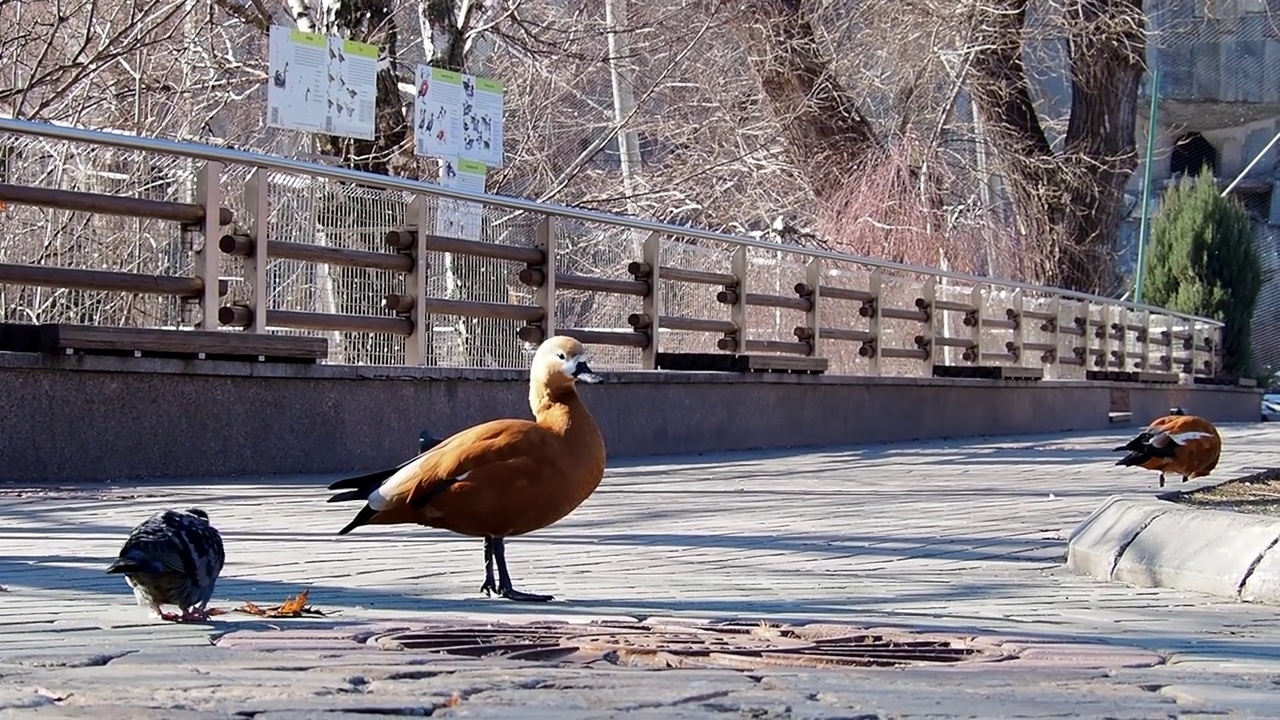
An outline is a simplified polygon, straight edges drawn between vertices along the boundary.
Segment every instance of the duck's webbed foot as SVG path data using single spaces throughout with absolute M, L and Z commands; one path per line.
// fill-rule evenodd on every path
M 513 601 L 526 602 L 547 602 L 553 600 L 553 596 L 529 593 L 516 590 L 512 585 L 505 561 L 505 550 L 502 537 L 485 537 L 485 581 L 480 590 L 487 596 L 496 595 Z M 497 581 L 495 584 L 494 569 L 495 564 L 497 569 Z

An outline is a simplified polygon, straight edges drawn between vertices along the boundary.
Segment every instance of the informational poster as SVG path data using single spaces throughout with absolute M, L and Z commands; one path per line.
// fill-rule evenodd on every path
M 460 157 L 478 161 L 489 167 L 503 167 L 503 112 L 504 86 L 497 81 L 472 75 L 462 75 L 463 92 L 461 117 L 462 145 Z
M 436 235 L 475 240 L 481 239 L 483 206 L 478 203 L 442 198 L 439 202 L 438 210 L 436 214 Z M 440 158 L 440 185 L 462 189 L 480 193 L 484 192 L 487 173 L 487 168 L 484 164 L 471 160 L 454 157 Z
M 267 114 L 267 126 L 365 139 L 373 139 L 374 129 L 378 48 L 374 45 L 309 33 L 286 27 L 272 26 L 269 35 Z
M 328 39 L 323 35 L 307 33 L 285 27 L 271 26 L 269 37 L 268 84 L 267 101 L 268 111 L 267 124 L 272 127 L 308 131 L 321 131 L 324 126 L 327 96 L 325 82 L 327 62 Z
M 458 159 L 462 147 L 460 117 L 462 109 L 462 77 L 459 73 L 427 66 L 417 66 L 417 89 L 414 106 L 414 120 L 415 154 L 421 156 Z
M 376 95 L 378 46 L 332 37 L 328 41 L 328 65 L 326 71 L 328 93 L 325 133 L 368 140 L 373 140 L 376 110 Z
M 419 156 L 470 160 L 492 167 L 501 167 L 503 163 L 503 116 L 504 86 L 498 81 L 419 65 L 417 69 L 417 89 L 414 114 L 415 154 Z

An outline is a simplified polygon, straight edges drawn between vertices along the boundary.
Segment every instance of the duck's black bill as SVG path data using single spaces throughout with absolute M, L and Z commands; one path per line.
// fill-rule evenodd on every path
M 573 377 L 578 381 L 590 384 L 599 383 L 604 379 L 595 374 L 589 367 L 585 361 L 580 360 L 577 364 L 573 373 Z

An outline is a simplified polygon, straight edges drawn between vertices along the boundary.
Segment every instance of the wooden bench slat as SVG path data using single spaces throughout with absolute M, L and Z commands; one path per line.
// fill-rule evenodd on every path
M 328 343 L 326 338 L 230 332 L 91 326 L 63 324 L 30 325 L 9 323 L 0 325 L 0 350 L 23 352 L 55 352 L 69 350 L 92 352 L 135 352 L 180 355 L 199 355 L 240 358 L 264 358 L 318 361 L 328 357 Z

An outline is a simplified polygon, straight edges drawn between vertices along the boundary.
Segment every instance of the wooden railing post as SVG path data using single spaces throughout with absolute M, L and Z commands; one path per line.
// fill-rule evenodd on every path
M 647 332 L 649 340 L 642 352 L 642 368 L 649 370 L 657 369 L 657 354 L 659 353 L 661 320 L 663 309 L 660 281 L 661 247 L 661 234 L 654 232 L 644 239 L 642 263 L 648 267 L 647 285 L 648 289 L 642 300 L 642 312 L 650 318 Z
M 1020 287 L 1012 293 L 1011 304 L 1014 314 L 1012 318 L 1015 324 L 1013 331 L 1013 340 L 1014 346 L 1013 359 L 1016 364 L 1022 365 L 1023 355 L 1023 350 L 1026 340 L 1025 296 L 1023 291 Z
M 1212 375 L 1219 375 L 1224 371 L 1225 365 L 1225 358 L 1223 350 L 1223 336 L 1224 326 L 1219 325 L 1214 327 L 1211 336 L 1213 340 L 1213 349 L 1211 353 L 1211 357 L 1213 364 L 1213 370 Z
M 1188 373 L 1194 377 L 1198 372 L 1200 366 L 1197 355 L 1200 351 L 1201 341 L 1201 336 L 1199 324 L 1194 320 L 1190 320 L 1190 346 L 1189 357 L 1191 364 Z
M 1092 308 L 1089 301 L 1085 300 L 1080 302 L 1078 308 L 1082 313 L 1083 321 L 1081 340 L 1084 351 L 1084 367 L 1087 371 L 1091 364 L 1096 369 L 1097 354 L 1093 352 L 1095 339 L 1092 329 L 1094 325 L 1092 321 Z
M 205 163 L 198 173 L 196 187 L 197 203 L 205 209 L 204 217 L 199 230 L 203 238 L 195 252 L 194 275 L 205 284 L 199 300 L 201 315 L 199 325 L 200 330 L 217 330 L 220 324 L 218 319 L 219 299 L 220 255 L 217 245 L 221 235 L 221 195 L 220 178 L 223 164 L 211 161 Z
M 1052 344 L 1054 348 L 1051 360 L 1052 364 L 1055 369 L 1061 367 L 1062 347 L 1062 335 L 1061 331 L 1062 313 L 1062 309 L 1061 296 L 1055 294 L 1052 299 L 1050 304 L 1054 318 L 1051 329 Z
M 243 258 L 244 271 L 243 275 L 250 288 L 253 299 L 250 324 L 246 328 L 249 332 L 260 333 L 266 332 L 269 297 L 267 278 L 270 208 L 268 172 L 263 168 L 256 168 L 251 174 L 244 187 L 244 203 L 251 216 L 249 235 L 253 244 L 253 253 Z
M 1127 361 L 1131 355 L 1129 348 L 1129 314 L 1127 309 L 1122 306 L 1115 308 L 1116 321 L 1108 329 L 1109 333 L 1113 328 L 1115 332 L 1114 342 L 1116 347 L 1113 353 L 1118 370 L 1125 371 L 1130 369 Z
M 813 357 L 818 355 L 818 348 L 821 335 L 821 295 L 822 269 L 821 258 L 812 258 L 806 265 L 806 281 L 810 290 L 809 299 L 811 304 L 810 308 L 806 313 L 806 324 L 812 330 L 808 341 L 810 348 L 807 355 Z
M 747 298 L 748 288 L 747 281 L 749 264 L 746 246 L 739 246 L 732 255 L 731 272 L 735 278 L 735 301 L 731 306 L 730 318 L 736 327 L 735 338 L 735 353 L 747 353 L 746 349 L 748 334 L 748 311 Z
M 406 209 L 406 225 L 416 228 L 412 245 L 403 251 L 413 259 L 413 267 L 406 275 L 405 282 L 406 294 L 413 299 L 409 314 L 413 327 L 406 341 L 406 366 L 423 366 L 427 364 L 430 356 L 433 329 L 429 320 L 427 297 L 430 266 L 426 240 L 430 224 L 430 204 L 424 196 L 416 195 Z
M 542 336 L 544 340 L 556 334 L 555 314 L 556 306 L 556 272 L 557 266 L 555 229 L 551 216 L 544 216 L 535 228 L 535 245 L 543 254 L 543 266 L 544 280 L 535 293 L 535 302 L 543 311 L 543 318 L 541 324 Z
M 880 310 L 882 305 L 883 278 L 881 268 L 875 268 L 870 275 L 868 286 L 868 292 L 872 296 L 871 313 L 868 319 L 868 329 L 871 337 L 869 361 L 871 375 L 879 376 L 881 371 L 880 364 L 882 349 L 882 318 Z
M 939 314 L 936 309 L 937 276 L 930 276 L 921 289 L 921 296 L 926 307 L 920 308 L 929 315 L 923 324 L 922 333 L 924 343 L 922 347 L 925 351 L 925 357 L 922 363 L 922 374 L 926 377 L 931 377 L 933 373 L 933 365 L 936 355 L 936 346 L 935 339 L 937 333 L 935 327 Z
M 1143 371 L 1150 371 L 1153 369 L 1152 364 L 1152 344 L 1151 340 L 1152 330 L 1152 313 L 1148 310 L 1143 310 L 1143 328 L 1139 340 L 1141 348 L 1141 364 L 1139 369 Z
M 962 353 L 962 357 L 975 364 L 983 365 L 983 335 L 985 308 L 985 300 L 981 285 L 975 284 L 970 293 L 970 303 L 974 308 L 974 319 L 971 329 L 971 340 L 973 344 L 973 348 Z

